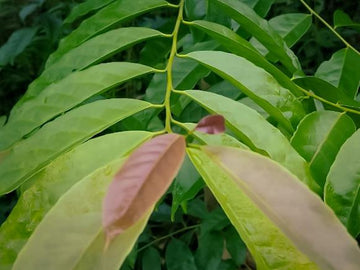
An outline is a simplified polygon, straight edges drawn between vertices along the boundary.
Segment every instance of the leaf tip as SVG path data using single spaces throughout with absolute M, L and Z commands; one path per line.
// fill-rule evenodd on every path
M 221 115 L 209 115 L 207 116 L 206 116 L 200 120 L 195 128 L 196 131 L 198 131 L 209 134 L 215 134 L 224 133 L 225 131 L 225 120 L 223 116 Z

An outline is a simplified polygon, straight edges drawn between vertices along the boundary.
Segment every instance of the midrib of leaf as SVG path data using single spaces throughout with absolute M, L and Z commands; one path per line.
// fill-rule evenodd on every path
M 291 36 L 291 33 L 296 29 L 301 28 L 303 23 L 310 17 L 312 16 L 309 13 L 306 18 L 305 16 L 297 25 L 294 25 L 296 26 L 292 28 L 291 31 L 290 31 L 284 36 L 281 37 L 285 40 L 286 40 L 288 36 Z M 290 46 L 289 43 L 288 46 Z
M 310 161 L 309 164 L 311 166 L 314 160 L 317 156 L 318 154 L 321 150 L 323 146 L 327 141 L 332 133 L 333 130 L 342 116 L 345 114 L 343 113 L 342 113 L 338 115 L 338 116 L 331 126 L 328 130 L 327 134 L 326 135 L 323 139 L 321 143 L 318 147 Z

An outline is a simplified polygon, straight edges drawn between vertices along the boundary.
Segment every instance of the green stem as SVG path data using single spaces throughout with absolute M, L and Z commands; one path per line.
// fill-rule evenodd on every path
M 360 111 L 359 111 L 342 106 L 340 104 L 334 103 L 323 98 L 317 95 L 312 92 L 306 90 L 299 86 L 297 87 L 306 95 L 313 98 L 318 100 L 329 105 L 330 105 L 343 111 L 346 112 L 352 113 L 360 115 Z
M 200 228 L 200 224 L 196 224 L 191 226 L 185 227 L 174 232 L 168 234 L 164 236 L 160 237 L 149 243 L 143 246 L 136 251 L 139 252 L 149 247 L 158 242 L 173 236 L 182 232 L 198 228 L 199 226 Z
M 172 34 L 173 36 L 172 45 L 168 61 L 166 68 L 167 74 L 167 81 L 165 98 L 164 102 L 166 118 L 165 119 L 165 129 L 168 133 L 172 133 L 171 126 L 171 111 L 170 102 L 171 92 L 173 89 L 172 72 L 172 68 L 174 59 L 177 52 L 177 41 L 179 29 L 183 18 L 183 12 L 184 0 L 181 0 L 179 4 L 179 10 L 178 15 L 174 29 L 173 33 Z
M 312 14 L 320 21 L 335 35 L 348 47 L 350 48 L 358 54 L 360 55 L 360 52 L 358 51 L 342 37 L 333 27 L 329 24 L 315 11 L 303 0 L 300 0 L 300 1 L 309 11 Z

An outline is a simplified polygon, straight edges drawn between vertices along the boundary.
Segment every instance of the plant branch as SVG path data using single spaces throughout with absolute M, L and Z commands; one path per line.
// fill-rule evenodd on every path
M 334 103 L 321 97 L 310 91 L 306 90 L 299 86 L 297 87 L 306 95 L 313 98 L 318 100 L 329 105 L 330 105 L 343 111 L 346 112 L 352 113 L 360 115 L 360 111 L 345 107 L 337 103 Z
M 182 232 L 198 228 L 199 226 L 200 228 L 200 224 L 196 224 L 191 226 L 185 227 L 176 231 L 163 236 L 158 238 L 147 244 L 138 249 L 137 252 L 139 252 L 149 247 L 158 242 L 173 236 Z
M 335 35 L 348 47 L 350 48 L 358 54 L 360 55 L 360 52 L 358 51 L 342 37 L 332 26 L 328 23 L 314 10 L 303 0 L 300 0 L 300 1 L 309 11 L 312 14 L 318 19 Z
M 179 6 L 179 10 L 176 22 L 173 33 L 172 34 L 173 36 L 172 45 L 170 53 L 168 62 L 166 67 L 167 75 L 167 81 L 165 99 L 164 101 L 166 117 L 165 122 L 165 130 L 170 133 L 172 132 L 171 127 L 171 110 L 170 103 L 171 91 L 173 90 L 172 73 L 172 69 L 174 58 L 177 52 L 177 41 L 180 25 L 182 21 L 183 16 L 183 12 L 184 0 L 181 0 Z

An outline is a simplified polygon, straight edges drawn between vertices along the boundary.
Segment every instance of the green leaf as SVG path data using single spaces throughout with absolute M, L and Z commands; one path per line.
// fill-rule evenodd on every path
M 275 0 L 242 0 L 240 1 L 246 4 L 256 11 L 257 14 L 262 17 L 265 17 L 268 12 L 270 9 L 274 1 Z
M 8 155 L 4 158 L 0 164 L 0 194 L 7 193 L 15 189 L 35 173 L 41 169 L 62 153 L 83 142 L 110 126 L 123 119 L 135 113 L 150 107 L 152 105 L 144 101 L 129 99 L 109 99 L 107 100 L 102 100 L 87 104 L 73 110 L 61 116 L 44 126 L 32 136 L 13 147 Z
M 226 241 L 226 248 L 229 253 L 230 253 L 232 260 L 237 264 L 235 265 L 239 266 L 245 263 L 247 249 L 245 244 L 239 236 L 236 230 L 233 226 L 230 226 L 229 228 L 224 231 L 224 233 Z
M 75 6 L 71 11 L 64 21 L 64 24 L 70 24 L 72 23 L 79 18 L 86 15 L 90 13 L 98 10 L 108 5 L 114 1 L 115 0 L 88 0 Z
M 356 96 L 359 87 L 360 81 L 360 55 L 352 50 L 351 48 L 346 48 L 338 51 L 333 54 L 330 60 L 323 62 L 316 71 L 315 76 L 324 80 L 330 83 L 336 87 L 340 89 L 352 99 Z
M 284 135 L 277 129 L 266 121 L 259 113 L 240 103 L 224 97 L 211 93 L 200 91 L 189 90 L 184 92 L 206 109 L 211 112 L 223 115 L 226 119 L 228 128 L 232 130 L 237 137 L 251 148 L 256 151 L 269 156 L 273 159 L 281 164 L 297 176 L 300 180 L 304 182 L 312 189 L 318 192 L 318 187 L 312 178 L 306 161 L 298 154 Z
M 5 44 L 0 47 L 0 67 L 9 64 L 14 64 L 15 58 L 25 50 L 27 46 L 29 46 L 31 43 L 38 30 L 38 27 L 30 27 L 28 28 L 21 28 L 13 32 Z
M 323 98 L 336 104 L 344 105 L 358 110 L 360 109 L 360 102 L 356 101 L 351 98 L 346 94 L 342 90 L 335 87 L 327 81 L 316 77 L 308 76 L 306 77 L 298 78 L 294 78 L 293 81 L 304 89 L 313 91 L 317 95 Z
M 271 159 L 250 151 L 235 148 L 206 146 L 201 149 L 231 176 L 235 183 L 244 193 L 284 234 L 302 252 L 306 255 L 322 269 L 357 269 L 360 264 L 360 250 L 356 242 L 346 231 L 342 224 L 336 219 L 334 213 L 321 200 L 318 196 L 307 189 L 305 185 L 299 182 L 296 177 Z
M 349 27 L 354 29 L 360 31 L 360 23 L 355 22 L 351 19 L 349 15 L 341 10 L 336 10 L 333 15 L 334 27 L 335 29 L 341 27 Z
M 160 254 L 158 250 L 152 247 L 150 247 L 145 250 L 143 255 L 142 258 L 142 270 L 161 270 L 161 259 Z
M 245 4 L 235 0 L 217 0 L 219 7 L 223 8 L 225 12 L 240 24 L 245 30 L 251 34 L 265 46 L 270 52 L 274 54 L 287 69 L 292 73 L 301 70 L 301 66 L 293 52 L 288 48 L 286 44 L 278 34 L 271 27 L 268 22 L 256 14 L 254 10 L 253 10 Z
M 223 46 L 231 52 L 247 59 L 256 65 L 264 69 L 268 72 L 284 87 L 288 89 L 297 96 L 302 94 L 301 93 L 294 83 L 290 80 L 288 76 L 286 75 L 275 66 L 267 61 L 264 56 L 259 53 L 248 41 L 238 35 L 234 32 L 228 28 L 222 25 L 211 22 L 203 21 L 194 21 L 192 22 L 188 22 L 189 26 L 195 27 L 203 31 L 213 38 L 217 40 Z
M 275 29 L 284 40 L 289 47 L 291 47 L 307 32 L 310 27 L 312 23 L 312 17 L 310 14 L 296 13 L 286 14 L 280 15 L 269 20 L 269 23 L 272 28 Z
M 292 146 L 309 162 L 311 171 L 314 178 L 322 188 L 324 186 L 328 172 L 341 146 L 355 131 L 356 127 L 351 118 L 343 113 L 341 113 L 330 111 L 318 111 L 307 115 L 300 123 L 291 140 Z
M 199 236 L 198 243 L 198 248 L 195 254 L 195 261 L 198 269 L 207 270 L 217 270 L 220 264 L 223 252 L 224 241 L 221 232 L 217 231 L 210 231 Z
M 4 115 L 0 116 L 0 128 L 2 128 L 5 124 L 7 119 L 8 118 Z M 1 129 L 0 130 L 1 132 Z
M 42 3 L 41 1 L 38 1 L 38 3 L 31 3 L 26 5 L 22 7 L 18 14 L 20 19 L 21 19 L 22 23 L 24 23 L 25 25 L 25 21 L 28 16 L 32 14 L 40 7 L 41 7 Z
M 310 27 L 312 23 L 312 17 L 310 14 L 296 13 L 292 13 L 288 14 L 283 14 L 270 19 L 269 24 L 283 39 L 286 43 L 289 48 L 290 48 L 307 32 Z M 266 55 L 269 59 L 276 60 L 273 56 L 269 55 L 269 51 L 257 40 L 253 37 L 250 41 L 257 49 L 260 52 L 264 55 Z
M 308 269 L 319 269 L 295 248 L 292 242 L 288 240 L 285 236 L 260 210 L 246 195 L 236 184 L 229 174 L 228 174 L 206 154 L 199 150 L 188 148 L 188 153 L 195 166 L 229 218 L 232 223 L 246 244 L 254 258 L 258 269 Z
M 106 233 L 107 245 L 117 236 L 137 222 L 144 214 L 156 204 L 165 193 L 170 186 L 173 180 L 177 174 L 183 162 L 185 155 L 186 144 L 185 137 L 174 133 L 158 135 L 146 142 L 133 151 L 122 167 L 116 174 L 111 183 L 104 199 L 103 208 L 103 226 Z
M 288 90 L 284 88 L 268 73 L 242 57 L 237 56 L 228 53 L 216 51 L 202 51 L 189 53 L 186 57 L 193 59 L 197 61 L 230 82 L 252 99 L 260 106 L 272 116 L 290 132 L 294 131 L 292 125 L 296 126 L 305 113 L 301 104 L 293 94 Z
M 26 242 L 39 223 L 62 195 L 81 179 L 114 160 L 125 155 L 144 141 L 150 138 L 154 134 L 142 131 L 129 131 L 106 135 L 90 140 L 68 152 L 62 155 L 53 161 L 49 165 L 29 179 L 29 184 L 27 188 L 21 195 L 15 207 L 8 218 L 3 224 L 0 229 L 0 268 L 5 270 L 10 269 L 15 260 L 18 253 Z
M 58 48 L 48 59 L 45 67 L 48 68 L 62 57 L 65 53 L 78 46 L 87 40 L 95 36 L 113 28 L 123 22 L 147 12 L 157 8 L 169 6 L 167 2 L 163 0 L 125 0 L 121 1 L 117 1 L 108 5 L 91 17 L 83 21 L 80 26 L 63 39 L 61 41 Z
M 187 245 L 183 242 L 179 240 L 172 238 L 166 249 L 165 258 L 167 270 L 197 270 L 195 263 L 194 258 L 190 250 Z
M 194 198 L 197 194 L 203 187 L 204 185 L 198 173 L 187 156 L 186 156 L 181 168 L 174 181 L 172 191 L 171 219 L 175 221 L 175 215 L 177 210 L 179 206 Z
M 185 0 L 184 10 L 188 18 L 192 20 L 195 19 L 203 18 L 206 14 L 206 7 L 207 1 L 203 0 Z
M 164 35 L 160 32 L 152 29 L 139 27 L 131 27 L 129 28 L 122 28 L 110 31 L 95 37 L 83 43 L 77 47 L 64 54 L 56 63 L 45 69 L 41 75 L 29 85 L 28 89 L 24 97 L 21 98 L 20 104 L 27 100 L 36 96 L 45 88 L 51 84 L 65 77 L 75 71 L 82 70 L 96 63 L 98 63 L 113 56 L 113 55 L 138 43 L 155 37 L 159 37 Z
M 349 232 L 353 237 L 357 237 L 360 232 L 360 166 L 359 162 L 360 158 L 360 130 L 357 130 L 342 146 L 328 174 L 325 186 L 325 201 L 334 211 L 343 224 L 346 226 Z
M 201 65 L 195 62 L 188 59 L 181 58 L 175 57 L 172 68 L 172 73 L 173 87 L 176 89 L 192 89 L 200 79 L 207 75 L 209 71 Z M 146 90 L 145 96 L 144 100 L 154 103 L 162 103 L 164 100 L 166 85 L 166 74 L 162 73 L 158 73 L 160 74 L 155 74 L 151 82 Z M 195 50 L 211 50 L 216 48 L 219 46 L 216 42 L 212 41 L 198 43 L 189 49 L 192 51 Z M 175 115 L 179 115 L 183 109 L 183 107 L 178 105 L 178 100 L 176 99 L 174 100 L 172 110 Z
M 131 79 L 154 71 L 152 68 L 138 64 L 122 62 L 118 63 L 111 63 L 101 64 L 80 72 L 75 72 L 57 83 L 51 85 L 42 92 L 36 97 L 24 103 L 15 110 L 11 115 L 8 122 L 0 132 L 0 150 L 6 149 L 36 128 L 62 113 L 63 113 L 93 96 L 104 92 L 115 87 L 124 82 Z
M 195 131 L 196 124 L 190 123 L 184 123 L 183 125 L 187 128 L 188 132 L 192 132 L 190 133 L 195 137 L 198 142 L 196 143 L 203 143 L 209 145 L 218 145 L 227 146 L 238 147 L 244 149 L 249 149 L 249 147 L 244 144 L 236 139 L 230 135 L 225 133 L 219 134 L 208 134 Z
M 127 230 L 121 235 L 121 245 L 115 242 L 106 250 L 104 250 L 104 236 L 102 230 L 101 218 L 102 212 L 102 202 L 109 184 L 112 178 L 121 165 L 124 159 L 120 159 L 113 162 L 89 175 L 72 187 L 69 191 L 64 194 L 39 224 L 19 254 L 12 269 L 37 269 L 42 268 L 55 269 L 76 269 L 77 264 L 83 264 L 87 265 L 87 269 L 100 269 L 94 265 L 92 260 L 81 261 L 83 256 L 87 257 L 87 249 L 92 250 L 94 247 L 100 251 L 97 256 L 99 261 L 98 265 L 103 269 L 118 269 L 122 262 L 126 257 L 146 223 L 149 213 L 135 225 Z M 112 259 L 109 253 L 117 257 Z M 108 257 L 113 263 L 106 260 Z M 92 242 L 97 242 L 95 247 Z M 119 252 L 118 246 L 122 247 Z M 102 235 L 101 239 L 97 238 Z
M 150 211 L 144 215 L 144 217 L 131 227 L 122 234 L 116 237 L 113 241 L 111 246 L 104 253 L 105 241 L 105 233 L 101 230 L 87 249 L 85 253 L 81 255 L 81 260 L 77 264 L 75 270 L 97 270 L 101 269 L 112 270 L 118 270 L 120 266 L 126 262 L 126 261 L 131 255 L 137 240 L 139 236 L 144 229 L 146 225 L 150 215 L 152 211 Z

